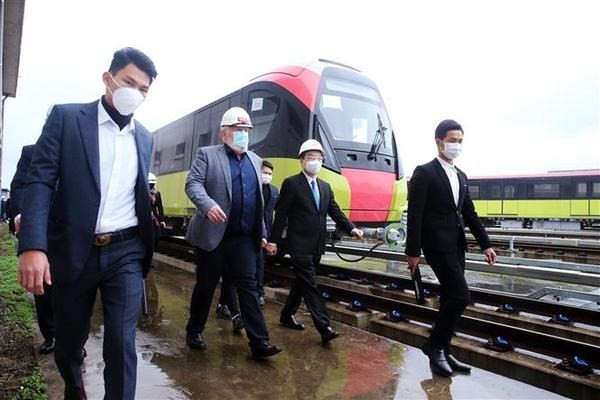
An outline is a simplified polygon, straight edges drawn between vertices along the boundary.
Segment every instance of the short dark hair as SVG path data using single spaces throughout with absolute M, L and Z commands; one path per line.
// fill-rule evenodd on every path
M 153 62 L 146 54 L 139 50 L 131 47 L 126 47 L 116 51 L 113 56 L 109 69 L 109 72 L 113 75 L 131 63 L 147 74 L 150 78 L 151 84 L 157 75 L 157 71 Z
M 266 160 L 263 160 L 262 165 L 262 167 L 267 167 L 271 169 L 272 170 L 274 170 L 273 164 L 270 162 Z
M 435 138 L 442 140 L 446 137 L 448 131 L 453 130 L 459 130 L 464 133 L 462 126 L 457 122 L 453 120 L 448 119 L 440 122 L 435 130 Z

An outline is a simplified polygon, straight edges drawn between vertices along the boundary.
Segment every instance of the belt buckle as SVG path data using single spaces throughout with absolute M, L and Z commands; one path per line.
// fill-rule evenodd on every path
M 107 245 L 110 244 L 111 240 L 111 236 L 108 234 L 99 234 L 94 237 L 94 244 L 97 246 L 102 247 Z

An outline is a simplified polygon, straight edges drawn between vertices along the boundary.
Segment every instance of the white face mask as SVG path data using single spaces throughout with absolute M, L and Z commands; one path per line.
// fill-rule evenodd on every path
M 451 160 L 452 160 L 460 156 L 462 152 L 462 144 L 460 143 L 443 142 L 444 146 L 444 150 L 442 152 L 444 156 Z
M 263 174 L 261 175 L 262 179 L 262 183 L 265 184 L 269 184 L 272 180 L 272 175 L 267 174 Z
M 313 175 L 317 175 L 320 170 L 322 166 L 322 162 L 318 160 L 310 160 L 312 161 L 307 161 L 305 164 L 305 169 L 308 174 Z
M 110 88 L 107 87 L 109 91 L 112 95 L 112 101 L 113 105 L 117 110 L 120 114 L 124 116 L 132 114 L 141 104 L 145 99 L 143 95 L 137 90 L 132 88 L 127 87 L 123 87 L 111 76 L 111 78 L 115 84 L 119 86 L 114 92 L 110 91 Z
M 238 153 L 244 153 L 248 150 L 249 137 L 249 133 L 246 131 L 233 131 L 233 137 L 231 140 L 227 140 L 227 144 L 235 151 Z

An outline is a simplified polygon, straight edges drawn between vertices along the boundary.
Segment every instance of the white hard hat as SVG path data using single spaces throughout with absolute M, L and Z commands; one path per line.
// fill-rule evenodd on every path
M 313 139 L 307 139 L 301 146 L 298 155 L 299 158 L 304 152 L 313 150 L 320 151 L 324 156 L 324 151 L 322 146 L 317 140 Z
M 249 115 L 243 108 L 237 107 L 232 107 L 224 113 L 222 118 L 221 125 L 222 127 L 225 126 L 253 128 Z
M 153 173 L 149 173 L 148 178 L 148 182 L 151 183 L 155 183 L 157 182 L 157 178 Z

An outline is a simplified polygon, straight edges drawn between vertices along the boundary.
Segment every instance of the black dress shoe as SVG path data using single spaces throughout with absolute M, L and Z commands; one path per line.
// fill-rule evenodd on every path
M 471 371 L 471 367 L 468 365 L 457 360 L 453 355 L 446 351 L 445 355 L 447 362 L 453 371 L 468 373 Z
M 332 340 L 333 340 L 339 337 L 339 333 L 331 328 L 329 325 L 325 330 L 325 331 L 321 333 L 321 336 L 322 344 L 326 344 Z
M 428 357 L 430 361 L 430 367 L 433 373 L 441 376 L 448 377 L 452 375 L 453 371 L 447 361 L 443 349 L 438 350 L 431 348 L 427 343 L 423 346 L 422 350 Z
M 265 341 L 257 345 L 251 347 L 252 359 L 257 360 L 262 360 L 277 354 L 283 350 L 279 347 L 273 345 Z
M 240 315 L 239 314 L 235 316 L 232 319 L 233 332 L 237 334 L 238 332 L 239 334 L 243 328 L 244 330 L 244 324 L 242 319 Z
M 203 337 L 200 333 L 196 333 L 194 334 L 188 334 L 186 340 L 187 344 L 191 349 L 204 350 L 207 348 L 206 342 L 205 341 Z
M 227 320 L 230 320 L 232 317 L 231 313 L 227 306 L 227 305 L 218 304 L 216 309 L 216 313 L 219 318 Z
M 280 317 L 280 323 L 281 325 L 291 329 L 298 330 L 304 330 L 305 326 L 296 320 L 294 315 L 292 315 L 288 317 Z
M 53 337 L 52 339 L 48 339 L 44 341 L 44 342 L 38 349 L 39 354 L 49 354 L 53 352 L 55 348 L 55 340 Z

